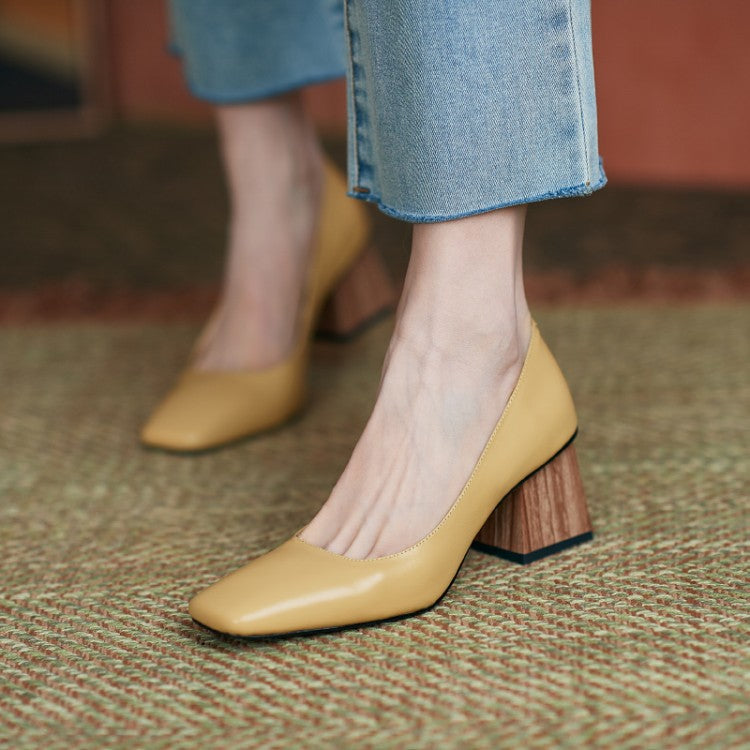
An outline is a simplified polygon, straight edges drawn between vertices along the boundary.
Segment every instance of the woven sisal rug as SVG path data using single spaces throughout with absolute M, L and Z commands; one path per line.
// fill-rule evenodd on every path
M 540 310 L 540 326 L 568 375 L 579 407 L 581 427 L 578 449 L 597 536 L 593 542 L 524 568 L 472 551 L 448 596 L 429 614 L 396 623 L 312 638 L 247 644 L 213 636 L 191 624 L 184 604 L 192 592 L 298 530 L 324 500 L 368 416 L 390 327 L 384 322 L 347 346 L 316 344 L 311 407 L 289 427 L 214 453 L 184 458 L 140 449 L 135 431 L 182 364 L 195 329 L 188 326 L 84 325 L 0 329 L 0 745 L 15 748 L 287 748 L 738 748 L 750 745 L 748 617 L 748 532 L 750 385 L 750 306 Z

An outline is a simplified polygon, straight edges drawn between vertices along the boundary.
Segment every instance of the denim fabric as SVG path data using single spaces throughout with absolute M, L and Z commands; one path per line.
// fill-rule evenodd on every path
M 186 60 L 186 75 L 195 94 L 214 102 L 249 101 L 346 71 L 348 96 L 348 162 L 350 195 L 376 203 L 386 214 L 415 223 L 446 220 L 515 204 L 590 193 L 606 183 L 598 153 L 589 0 L 270 0 L 171 0 L 175 40 Z
M 170 48 L 182 57 L 187 85 L 194 95 L 215 104 L 226 104 L 247 102 L 275 95 L 309 84 L 344 76 L 346 71 L 342 0 L 169 0 L 171 32 Z

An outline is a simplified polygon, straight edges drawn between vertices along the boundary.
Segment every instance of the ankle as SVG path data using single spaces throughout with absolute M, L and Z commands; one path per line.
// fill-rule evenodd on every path
M 495 361 L 511 362 L 525 357 L 531 334 L 531 318 L 524 291 L 521 261 L 525 206 L 499 210 L 453 221 L 414 225 L 412 251 L 396 328 L 396 337 L 421 351 L 429 347 L 493 357 Z
M 281 196 L 287 195 L 299 200 L 319 192 L 323 175 L 323 155 L 313 123 L 302 107 L 299 96 L 288 95 L 244 105 L 216 107 L 216 114 L 220 137 L 221 148 L 233 210 L 241 217 L 251 206 L 261 202 L 273 207 Z
M 518 359 L 523 360 L 527 351 L 531 335 L 531 315 L 524 299 L 519 303 L 512 298 L 498 301 L 488 294 L 482 305 L 479 292 L 467 291 L 464 296 L 460 289 L 452 290 L 442 305 L 430 304 L 427 297 L 420 299 L 406 295 L 395 326 L 393 336 L 394 346 L 399 344 L 419 354 L 441 351 L 452 357 L 470 358 L 475 361 L 479 358 L 490 358 L 496 362 L 511 362 Z M 439 298 L 439 293 L 434 289 L 433 299 Z

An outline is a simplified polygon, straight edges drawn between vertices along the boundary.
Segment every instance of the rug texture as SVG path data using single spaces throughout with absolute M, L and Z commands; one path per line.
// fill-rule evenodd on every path
M 0 545 L 0 745 L 15 748 L 581 748 L 738 748 L 750 746 L 748 595 L 750 356 L 750 306 L 721 307 L 539 310 L 537 320 L 569 378 L 580 412 L 578 450 L 596 534 L 593 542 L 524 567 L 471 551 L 450 593 L 428 614 L 395 623 L 316 637 L 257 643 L 235 642 L 200 630 L 186 614 L 190 594 L 297 531 L 324 501 L 369 414 L 391 323 L 385 320 L 349 345 L 316 344 L 309 409 L 285 429 L 209 454 L 183 458 L 140 448 L 136 431 L 183 363 L 196 329 L 186 325 L 51 325 L 0 329 Z

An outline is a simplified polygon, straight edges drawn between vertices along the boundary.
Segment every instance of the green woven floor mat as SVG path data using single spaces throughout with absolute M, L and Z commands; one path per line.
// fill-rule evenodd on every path
M 183 363 L 195 330 L 184 326 L 54 326 L 0 330 L 0 746 L 59 748 L 581 748 L 737 748 L 750 746 L 748 633 L 750 413 L 750 307 L 544 310 L 537 315 L 542 331 L 570 379 L 581 417 L 578 450 L 596 534 L 593 542 L 524 567 L 471 551 L 454 585 L 438 607 L 422 616 L 373 628 L 266 643 L 238 643 L 211 635 L 190 623 L 185 602 L 193 592 L 298 530 L 326 498 L 369 414 L 391 323 L 387 320 L 348 345 L 315 344 L 310 407 L 288 427 L 220 451 L 189 458 L 139 448 L 136 431 Z

